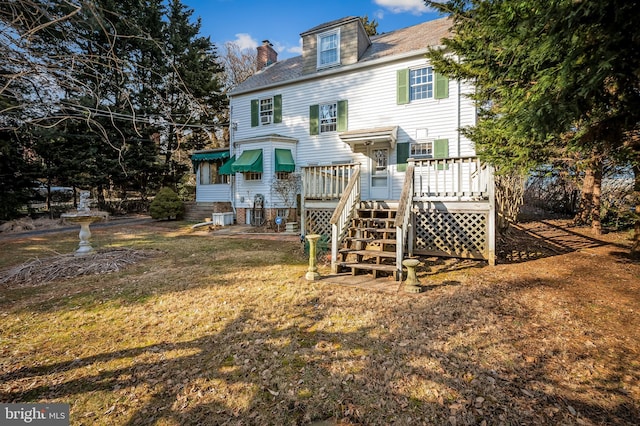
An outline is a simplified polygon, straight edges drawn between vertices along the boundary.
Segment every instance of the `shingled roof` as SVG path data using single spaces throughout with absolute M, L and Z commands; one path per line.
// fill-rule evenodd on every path
M 429 21 L 413 26 L 371 37 L 371 44 L 357 63 L 362 64 L 370 61 L 415 52 L 424 52 L 430 46 L 440 45 L 442 39 L 450 35 L 451 21 L 447 18 L 442 18 L 435 20 Z M 274 85 L 282 84 L 305 77 L 314 78 L 316 74 L 302 74 L 302 55 L 274 63 L 253 75 L 231 91 L 231 95 L 235 95 L 256 90 Z M 339 67 L 322 73 L 340 72 Z M 331 23 L 341 22 L 340 19 Z M 323 24 L 317 28 L 327 25 Z

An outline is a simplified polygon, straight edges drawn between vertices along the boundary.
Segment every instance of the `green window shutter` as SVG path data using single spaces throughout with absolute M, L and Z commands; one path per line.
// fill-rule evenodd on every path
M 449 150 L 448 139 L 438 139 L 434 141 L 434 145 L 433 150 L 434 154 L 434 158 L 449 158 Z M 437 169 L 440 170 L 446 170 L 449 168 L 448 165 L 442 164 L 438 164 Z
M 410 143 L 399 143 L 396 145 L 397 149 L 397 170 L 402 172 L 406 171 L 407 165 L 407 161 L 409 154 Z
M 434 99 L 443 99 L 448 98 L 449 94 L 449 82 L 448 77 L 438 73 L 435 73 L 435 84 Z
M 347 131 L 348 127 L 348 104 L 347 100 L 337 101 L 337 131 L 342 132 Z
M 259 124 L 259 102 L 257 99 L 253 99 L 252 101 L 251 99 L 251 127 L 257 127 Z
M 433 150 L 434 154 L 434 158 L 445 158 L 449 157 L 449 152 L 448 139 L 436 139 L 438 140 L 434 140 L 434 146 Z
M 275 95 L 273 100 L 274 104 L 274 113 L 273 122 L 276 123 L 281 123 L 282 121 L 282 96 L 280 95 Z
M 317 105 L 311 105 L 310 107 L 309 120 L 309 129 L 310 135 L 318 135 L 319 133 L 319 105 L 315 104 Z
M 409 103 L 409 70 L 407 69 L 397 70 L 397 104 L 400 105 Z

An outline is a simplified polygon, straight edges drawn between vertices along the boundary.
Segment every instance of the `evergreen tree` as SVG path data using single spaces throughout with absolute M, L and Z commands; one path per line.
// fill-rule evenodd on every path
M 206 123 L 209 132 L 216 130 L 213 121 L 226 102 L 221 90 L 219 78 L 223 70 L 219 64 L 215 47 L 208 37 L 198 37 L 201 24 L 199 19 L 194 23 L 189 22 L 194 10 L 188 8 L 178 0 L 171 0 L 167 16 L 168 21 L 166 31 L 168 65 L 165 91 L 162 101 L 162 117 L 166 123 L 166 130 L 162 136 L 161 150 L 165 157 L 164 168 L 164 185 L 175 188 L 183 175 L 189 170 L 188 151 L 195 149 L 202 149 L 210 139 L 205 128 Z
M 28 204 L 33 195 L 31 190 L 35 185 L 36 168 L 32 162 L 27 161 L 28 147 L 17 132 L 5 130 L 0 130 L 0 186 L 2 189 L 0 192 L 0 221 L 13 219 L 17 217 L 21 214 L 21 210 Z
M 424 1 L 428 5 L 452 16 L 453 36 L 443 41 L 445 48 L 441 50 L 432 49 L 428 55 L 438 70 L 452 77 L 474 81 L 478 87 L 474 96 L 480 108 L 477 126 L 465 130 L 468 136 L 475 142 L 480 155 L 504 169 L 528 169 L 556 157 L 576 156 L 594 174 L 596 188 L 603 160 L 619 155 L 622 150 L 633 153 L 627 161 L 638 161 L 638 151 L 629 138 L 640 122 L 640 38 L 637 24 L 640 20 L 640 9 L 637 1 L 597 0 L 531 0 L 516 2 L 505 0 L 452 0 L 446 2 Z M 594 231 L 599 232 L 599 200 L 594 198 L 590 208 Z
M 377 29 L 378 23 L 375 19 L 370 21 L 369 20 L 368 15 L 366 15 L 360 18 L 362 22 L 366 32 L 369 37 L 373 36 L 378 34 Z
M 104 188 L 115 188 L 125 196 L 128 190 L 140 191 L 144 196 L 160 187 L 161 180 L 176 184 L 188 170 L 188 150 L 207 146 L 220 121 L 215 119 L 226 104 L 219 87 L 218 75 L 221 71 L 213 44 L 206 38 L 198 36 L 200 22 L 190 23 L 192 12 L 176 0 L 169 3 L 159 0 L 75 0 L 71 2 L 52 2 L 45 0 L 25 0 L 0 11 L 0 21 L 8 30 L 0 43 L 0 52 L 7 61 L 0 75 L 0 103 L 5 98 L 12 102 L 11 107 L 0 109 L 0 128 L 16 128 L 30 124 L 49 128 L 38 141 L 37 151 L 45 161 L 50 179 L 98 188 L 99 201 Z M 20 85 L 28 88 L 23 92 L 12 89 Z

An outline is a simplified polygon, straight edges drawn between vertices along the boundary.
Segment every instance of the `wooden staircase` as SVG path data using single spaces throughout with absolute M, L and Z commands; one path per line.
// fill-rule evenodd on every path
M 380 201 L 362 201 L 359 205 L 343 240 L 343 246 L 338 250 L 339 258 L 337 265 L 339 270 L 350 269 L 352 274 L 356 275 L 359 271 L 370 271 L 376 279 L 380 273 L 387 275 L 393 274 L 397 280 L 403 278 L 397 276 L 396 257 L 396 234 L 395 219 L 397 211 L 397 203 L 392 203 Z

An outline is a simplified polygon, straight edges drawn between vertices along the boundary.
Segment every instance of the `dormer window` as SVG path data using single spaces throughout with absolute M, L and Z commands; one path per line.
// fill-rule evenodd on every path
M 332 66 L 340 63 L 340 29 L 336 29 L 317 35 L 318 55 L 318 60 L 317 64 L 318 68 L 322 68 Z

